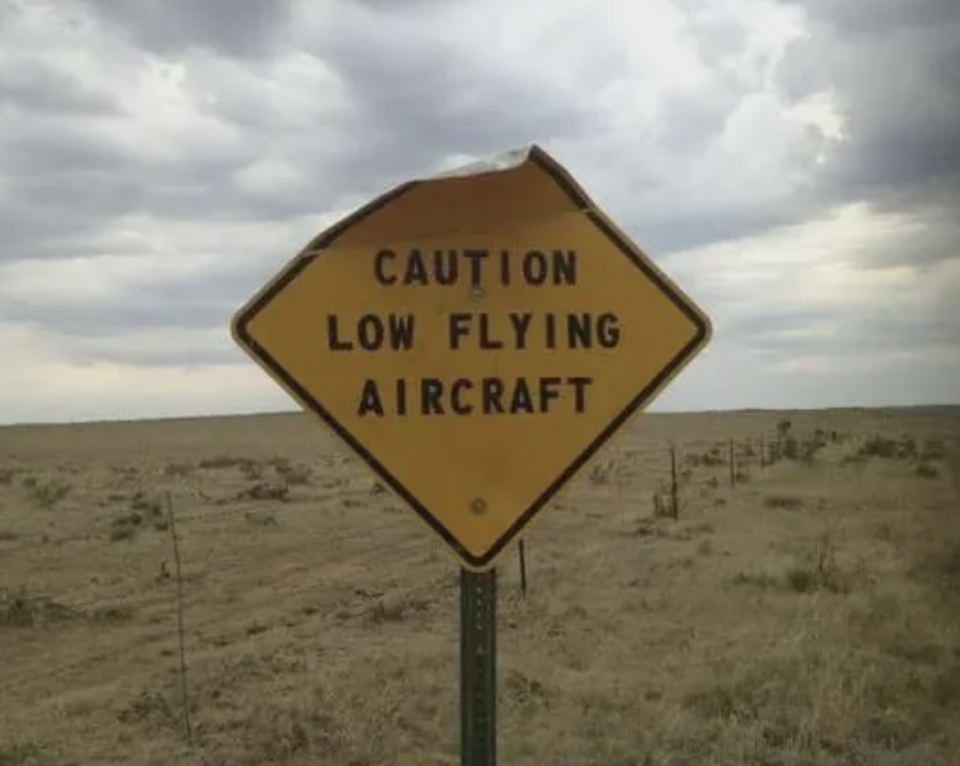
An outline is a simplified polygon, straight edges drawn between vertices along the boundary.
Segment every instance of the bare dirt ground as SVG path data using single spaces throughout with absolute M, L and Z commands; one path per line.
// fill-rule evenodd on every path
M 934 766 L 960 763 L 960 409 L 644 416 L 531 529 L 526 537 L 530 592 L 520 595 L 516 548 L 500 560 L 500 762 L 517 765 L 801 765 Z M 200 420 L 0 429 L 0 765 L 321 764 L 456 764 L 458 760 L 458 600 L 456 563 L 412 513 L 402 509 L 305 414 Z M 177 582 L 164 498 L 170 490 L 181 546 L 192 742 L 183 732 L 177 629 Z M 669 441 L 678 444 L 681 504 L 675 521 L 669 502 Z M 782 418 L 793 423 L 777 463 L 760 466 L 760 437 L 770 449 Z M 738 455 L 733 488 L 726 454 L 732 437 Z

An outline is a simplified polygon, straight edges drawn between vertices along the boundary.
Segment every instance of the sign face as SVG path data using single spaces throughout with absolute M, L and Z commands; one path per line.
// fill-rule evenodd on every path
M 648 403 L 710 339 L 710 321 L 594 204 L 566 171 L 536 145 L 500 162 L 398 186 L 319 235 L 233 318 L 233 338 L 304 407 L 315 413 L 443 538 L 469 569 L 484 569 L 625 423 Z

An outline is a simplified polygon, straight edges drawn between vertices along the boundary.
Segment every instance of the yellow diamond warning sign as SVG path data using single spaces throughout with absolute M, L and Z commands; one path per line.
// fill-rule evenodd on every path
M 503 549 L 628 419 L 644 407 L 710 339 L 710 321 L 593 203 L 569 174 L 542 149 L 533 147 L 488 164 L 396 187 L 318 236 L 233 318 L 234 339 L 304 407 L 314 412 L 446 541 L 469 568 L 487 569 Z

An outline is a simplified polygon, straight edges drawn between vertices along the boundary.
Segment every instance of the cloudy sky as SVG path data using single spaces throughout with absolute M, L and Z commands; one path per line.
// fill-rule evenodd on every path
M 538 142 L 571 170 L 596 200 L 712 316 L 715 340 L 658 401 L 659 410 L 960 402 L 960 4 L 953 0 L 534 0 L 230 0 L 0 0 L 0 423 L 287 409 L 292 403 L 229 339 L 230 314 L 322 227 L 397 182 L 517 146 Z

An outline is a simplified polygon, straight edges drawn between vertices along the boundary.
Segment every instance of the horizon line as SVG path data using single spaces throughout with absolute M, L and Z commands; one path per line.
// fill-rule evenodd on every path
M 227 413 L 170 415 L 127 418 L 96 418 L 72 420 L 42 421 L 18 421 L 0 422 L 0 430 L 20 428 L 58 428 L 74 426 L 150 424 L 219 419 L 295 416 L 300 415 L 312 417 L 312 413 L 299 409 L 280 410 L 244 411 Z M 743 407 L 670 410 L 646 410 L 638 415 L 680 416 L 725 414 L 804 413 L 851 411 L 879 412 L 893 410 L 960 410 L 960 403 L 917 403 L 911 404 L 849 405 L 834 405 L 822 407 Z

